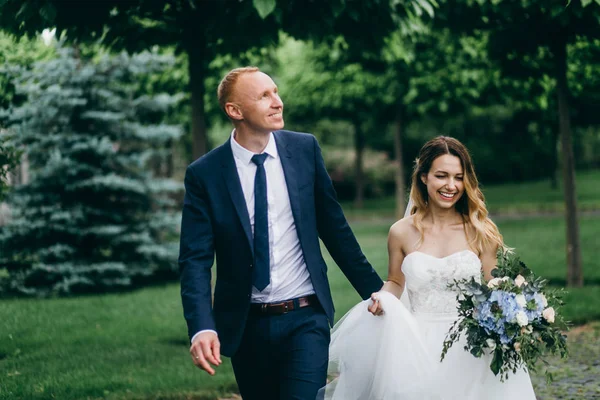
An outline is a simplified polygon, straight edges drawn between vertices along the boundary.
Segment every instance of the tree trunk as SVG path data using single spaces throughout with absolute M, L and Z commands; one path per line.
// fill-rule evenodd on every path
M 402 149 L 402 136 L 404 127 L 403 112 L 403 105 L 399 99 L 396 115 L 396 119 L 394 127 L 394 154 L 397 167 L 397 171 L 395 177 L 395 183 L 396 189 L 395 193 L 396 201 L 396 217 L 399 219 L 403 218 L 406 206 L 405 195 L 405 188 L 404 169 Z
M 559 140 L 560 139 L 559 130 L 555 127 L 551 128 L 552 141 L 553 145 L 552 164 L 550 167 L 550 175 L 551 189 L 558 190 L 558 177 L 560 173 L 559 168 L 559 149 L 560 145 Z
M 354 125 L 355 143 L 355 173 L 356 179 L 355 186 L 356 190 L 355 195 L 355 207 L 361 209 L 363 208 L 364 204 L 364 195 L 365 187 L 363 165 L 363 160 L 364 150 L 365 144 L 364 135 L 361 128 L 360 123 L 355 121 L 353 125 Z
M 192 155 L 194 160 L 207 153 L 208 144 L 204 108 L 204 96 L 205 92 L 204 81 L 208 60 L 205 59 L 205 43 L 202 38 L 201 29 L 190 29 L 186 34 L 186 39 L 184 43 L 188 57 L 189 87 L 191 95 L 192 149 Z
M 562 159 L 563 186 L 566 208 L 565 212 L 567 229 L 567 286 L 579 287 L 583 286 L 583 279 L 577 210 L 577 204 L 575 178 L 575 169 L 568 100 L 568 89 L 566 73 L 567 64 L 566 41 L 560 41 L 554 45 L 554 56 L 556 61 L 557 97 L 558 103 L 559 125 L 561 139 Z

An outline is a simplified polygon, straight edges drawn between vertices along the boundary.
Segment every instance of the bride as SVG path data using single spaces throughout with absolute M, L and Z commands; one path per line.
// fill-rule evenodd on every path
M 337 400 L 474 399 L 536 399 L 529 376 L 523 368 L 503 382 L 489 368 L 491 357 L 476 358 L 463 349 L 464 341 L 454 344 L 442 362 L 440 358 L 444 339 L 451 325 L 457 318 L 456 294 L 447 285 L 455 279 L 470 278 L 489 280 L 496 263 L 496 250 L 504 246 L 502 237 L 494 223 L 490 220 L 468 150 L 457 139 L 441 136 L 427 142 L 421 150 L 413 172 L 409 206 L 406 217 L 391 226 L 388 237 L 389 269 L 388 280 L 380 291 L 348 312 L 334 328 L 330 348 L 330 373 L 335 379 L 319 392 L 324 398 Z

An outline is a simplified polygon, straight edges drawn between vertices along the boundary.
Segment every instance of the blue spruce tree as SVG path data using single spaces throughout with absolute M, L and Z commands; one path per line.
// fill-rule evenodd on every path
M 60 48 L 55 59 L 39 63 L 31 70 L 22 70 L 14 80 L 16 91 L 26 98 L 25 102 L 4 113 L 5 124 L 15 135 L 17 144 L 28 156 L 31 182 L 14 189 L 8 198 L 11 213 L 10 220 L 0 233 L 0 287 L 0 293 L 43 296 L 121 290 L 176 276 L 177 246 L 175 242 L 178 219 L 174 213 L 173 200 L 182 188 L 179 183 L 154 176 L 153 171 L 168 152 L 168 144 L 182 135 L 181 127 L 163 123 L 165 116 L 178 101 L 178 97 L 165 94 L 150 96 L 141 85 L 153 74 L 161 73 L 175 61 L 171 58 L 151 53 L 131 55 L 102 56 L 96 61 L 82 59 L 77 49 Z

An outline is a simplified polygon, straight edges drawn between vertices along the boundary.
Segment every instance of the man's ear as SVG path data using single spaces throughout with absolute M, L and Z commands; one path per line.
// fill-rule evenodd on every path
M 225 104 L 225 110 L 227 114 L 231 119 L 239 121 L 244 120 L 242 112 L 238 105 L 229 102 Z

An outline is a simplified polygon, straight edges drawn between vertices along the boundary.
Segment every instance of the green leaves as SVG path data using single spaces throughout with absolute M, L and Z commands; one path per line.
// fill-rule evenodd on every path
M 502 351 L 498 346 L 494 352 L 494 353 L 492 361 L 490 365 L 490 367 L 492 371 L 495 375 L 498 375 L 503 364 L 503 355 Z
M 594 2 L 598 5 L 600 5 L 600 0 L 581 0 L 582 7 L 584 8 L 593 3 Z
M 253 5 L 254 7 L 257 11 L 260 17 L 263 19 L 267 18 L 275 9 L 276 5 L 276 0 L 253 0 Z

